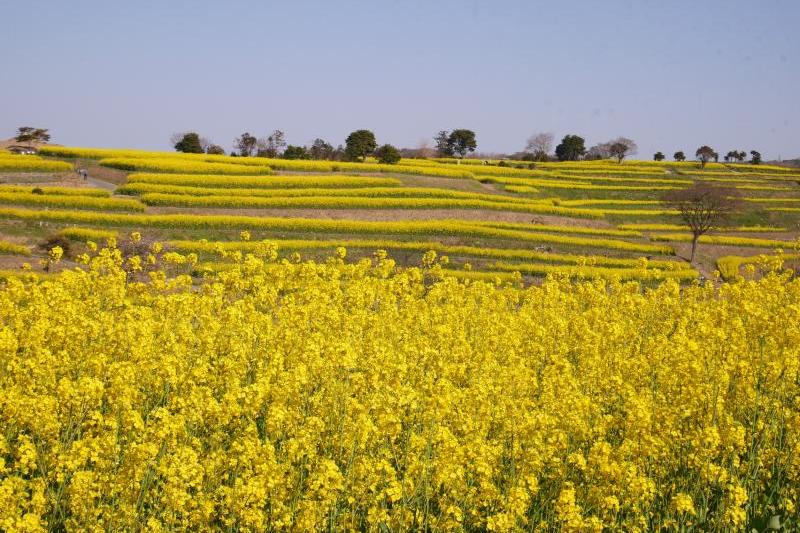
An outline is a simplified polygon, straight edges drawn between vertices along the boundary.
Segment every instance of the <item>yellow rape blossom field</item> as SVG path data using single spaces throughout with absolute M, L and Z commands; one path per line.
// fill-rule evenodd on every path
M 800 282 L 778 271 L 728 284 L 664 282 L 654 287 L 612 280 L 572 281 L 557 276 L 533 286 L 446 277 L 446 260 L 429 251 L 419 268 L 398 269 L 384 251 L 353 263 L 342 247 L 326 261 L 278 260 L 275 246 L 265 241 L 246 254 L 230 251 L 232 267 L 210 275 L 199 284 L 186 275 L 198 256 L 166 252 L 156 243 L 125 257 L 110 238 L 110 245 L 79 257 L 84 266 L 56 274 L 10 277 L 0 295 L 0 414 L 0 528 L 4 531 L 672 531 L 740 531 L 780 517 L 785 528 L 796 528 L 800 478 Z M 53 265 L 61 259 L 59 247 L 47 259 Z M 136 233 L 125 246 L 145 244 Z

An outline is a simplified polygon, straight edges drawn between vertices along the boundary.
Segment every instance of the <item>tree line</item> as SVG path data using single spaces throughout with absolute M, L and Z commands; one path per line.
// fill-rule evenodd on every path
M 369 156 L 373 156 L 383 163 L 396 163 L 402 157 L 454 157 L 463 158 L 477 150 L 476 133 L 472 130 L 460 128 L 451 131 L 441 130 L 433 138 L 433 148 L 424 140 L 417 149 L 399 149 L 389 143 L 378 146 L 375 135 L 372 131 L 364 129 L 356 130 L 348 135 L 344 146 L 335 147 L 319 137 L 309 145 L 290 145 L 285 142 L 285 133 L 276 129 L 269 136 L 258 138 L 247 131 L 234 140 L 231 155 L 245 157 L 253 156 L 275 158 L 363 161 Z M 626 137 L 618 137 L 587 148 L 585 138 L 575 134 L 566 134 L 554 148 L 555 138 L 552 133 L 543 132 L 532 135 L 528 140 L 523 151 L 511 155 L 509 159 L 532 162 L 616 159 L 620 164 L 626 158 L 636 154 L 639 149 L 635 141 Z M 193 131 L 173 135 L 172 143 L 177 151 L 194 153 L 224 154 L 225 150 Z M 719 154 L 711 147 L 704 145 L 695 150 L 695 158 L 703 167 L 710 161 L 719 161 Z M 726 162 L 743 162 L 747 157 L 747 152 L 732 150 L 723 157 Z M 750 150 L 750 163 L 759 165 L 762 161 L 760 152 Z M 677 151 L 672 155 L 675 161 L 683 161 L 687 159 L 684 151 Z M 652 158 L 656 161 L 663 161 L 667 157 L 659 150 Z
M 516 159 L 531 161 L 565 161 L 615 159 L 620 163 L 627 157 L 637 153 L 638 148 L 634 140 L 624 137 L 619 137 L 610 141 L 597 144 L 587 149 L 585 145 L 585 139 L 577 135 L 571 134 L 565 135 L 552 154 L 550 152 L 555 139 L 552 133 L 539 133 L 530 137 L 523 152 L 517 155 Z M 709 161 L 719 162 L 719 153 L 707 145 L 703 145 L 695 151 L 696 160 L 704 167 Z M 747 152 L 734 150 L 727 153 L 724 157 L 725 162 L 744 162 L 747 157 Z M 760 164 L 762 160 L 760 152 L 751 149 L 749 162 L 753 164 Z M 677 151 L 672 155 L 675 161 L 681 162 L 687 159 L 684 151 Z M 652 158 L 656 161 L 663 161 L 667 157 L 659 150 Z
M 293 159 L 333 160 L 350 161 L 365 161 L 367 157 L 372 156 L 382 163 L 391 164 L 397 163 L 402 157 L 419 156 L 408 149 L 403 151 L 390 144 L 378 145 L 375 134 L 368 129 L 359 129 L 350 133 L 345 140 L 345 145 L 334 148 L 332 144 L 320 138 L 316 139 L 308 145 L 292 145 L 286 143 L 284 131 L 275 130 L 266 137 L 258 137 L 246 132 L 235 138 L 230 155 L 242 157 L 259 157 Z M 454 129 L 453 131 L 441 130 L 434 138 L 436 146 L 436 154 L 425 153 L 425 156 L 438 154 L 443 157 L 464 157 L 477 149 L 476 133 L 467 129 Z M 170 141 L 176 151 L 187 153 L 226 154 L 224 149 L 196 132 L 181 132 L 172 135 Z
M 266 137 L 257 137 L 246 131 L 234 139 L 231 156 L 350 161 L 363 161 L 370 156 L 374 156 L 382 163 L 395 164 L 403 157 L 429 157 L 434 156 L 463 158 L 477 150 L 477 140 L 474 130 L 462 129 L 441 130 L 433 138 L 435 148 L 431 148 L 425 141 L 416 149 L 399 149 L 389 143 L 378 146 L 375 135 L 372 131 L 364 129 L 355 130 L 348 135 L 344 145 L 335 147 L 319 137 L 307 145 L 291 145 L 286 143 L 284 132 L 276 129 Z M 586 148 L 585 139 L 577 134 L 566 134 L 553 151 L 555 136 L 551 133 L 536 133 L 529 137 L 523 151 L 512 155 L 510 159 L 534 162 L 615 159 L 620 163 L 626 158 L 637 153 L 638 147 L 632 139 L 620 137 Z M 195 131 L 174 133 L 169 140 L 176 151 L 188 153 L 202 153 L 214 155 L 226 155 L 226 150 Z M 18 143 L 41 143 L 50 141 L 49 129 L 26 126 L 19 127 L 14 138 Z M 708 145 L 702 145 L 695 152 L 695 158 L 703 168 L 710 161 L 719 162 L 720 154 Z M 723 158 L 725 162 L 744 162 L 747 158 L 747 151 L 730 150 Z M 749 163 L 757 165 L 762 162 L 761 153 L 751 149 Z M 687 159 L 684 151 L 677 151 L 672 155 L 675 161 L 681 162 Z M 663 152 L 657 151 L 653 156 L 654 161 L 664 161 L 666 157 Z

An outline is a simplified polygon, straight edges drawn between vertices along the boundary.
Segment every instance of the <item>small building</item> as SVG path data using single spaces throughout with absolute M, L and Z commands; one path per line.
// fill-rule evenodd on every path
M 4 148 L 4 149 L 12 153 L 24 155 L 32 155 L 37 153 L 35 148 L 27 146 L 19 145 L 11 145 Z

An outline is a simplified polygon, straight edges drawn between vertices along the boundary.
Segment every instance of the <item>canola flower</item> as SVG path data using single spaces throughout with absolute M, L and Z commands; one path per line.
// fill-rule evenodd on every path
M 572 283 L 557 277 L 530 288 L 447 276 L 446 262 L 429 252 L 420 268 L 397 270 L 387 254 L 350 264 L 342 248 L 325 263 L 275 262 L 276 248 L 264 242 L 253 254 L 237 255 L 234 267 L 194 285 L 186 275 L 168 276 L 159 266 L 193 264 L 197 259 L 149 247 L 142 255 L 125 257 L 112 246 L 82 259 L 88 266 L 43 279 L 9 278 L 0 292 L 0 391 L 0 453 L 0 528 L 7 531 L 204 530 L 269 531 L 297 530 L 566 531 L 748 530 L 775 516 L 789 530 L 797 527 L 800 370 L 800 282 L 780 273 L 720 286 L 694 284 L 683 289 L 671 279 L 652 289 L 617 281 Z
M 7 255 L 23 255 L 25 256 L 30 255 L 30 251 L 28 247 L 23 245 L 11 242 L 0 240 L 0 254 Z

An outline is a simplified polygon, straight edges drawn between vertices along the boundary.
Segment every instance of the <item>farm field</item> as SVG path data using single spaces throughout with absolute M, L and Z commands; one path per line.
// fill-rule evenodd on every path
M 277 242 L 279 256 L 302 260 L 329 258 L 337 246 L 347 248 L 352 262 L 383 249 L 402 266 L 417 266 L 428 249 L 447 256 L 448 272 L 495 273 L 500 280 L 516 269 L 525 284 L 560 271 L 555 265 L 571 265 L 560 272 L 570 277 L 638 279 L 654 283 L 681 273 L 678 279 L 714 278 L 717 257 L 759 255 L 777 249 L 791 251 L 799 234 L 796 202 L 800 200 L 800 173 L 778 167 L 711 163 L 701 170 L 695 162 L 605 161 L 538 163 L 437 159 L 403 159 L 399 164 L 355 163 L 45 146 L 37 156 L 0 155 L 0 228 L 2 240 L 29 249 L 29 254 L 6 254 L 2 265 L 12 268 L 28 262 L 36 272 L 37 259 L 46 255 L 47 242 L 58 240 L 67 251 L 58 268 L 70 267 L 85 248 L 84 238 L 66 238 L 62 230 L 81 228 L 114 231 L 117 236 L 140 230 L 148 241 L 160 241 L 169 249 L 174 241 L 187 250 L 194 241 L 199 263 L 220 265 L 225 260 L 209 242 L 235 247 L 247 231 L 251 243 L 266 240 Z M 738 189 L 746 205 L 729 226 L 700 239 L 700 254 L 694 265 L 687 264 L 687 241 L 692 240 L 675 213 L 659 200 L 666 191 L 684 188 L 699 182 L 720 184 Z M 90 176 L 101 176 L 102 187 L 88 186 L 73 175 L 75 167 L 88 168 Z
M 5 2 L 0 10 L 4 79 L 0 91 L 0 533 L 800 533 L 800 105 L 800 2 L 472 2 Z
M 222 531 L 737 531 L 766 525 L 775 516 L 796 529 L 800 488 L 800 387 L 800 281 L 787 269 L 798 261 L 800 174 L 779 167 L 633 161 L 528 164 L 403 158 L 397 165 L 217 156 L 44 146 L 34 155 L 0 154 L 0 391 L 0 530 L 5 531 Z M 688 262 L 691 233 L 661 195 L 697 183 L 720 183 L 736 189 L 747 200 L 728 225 L 702 237 L 696 262 Z

